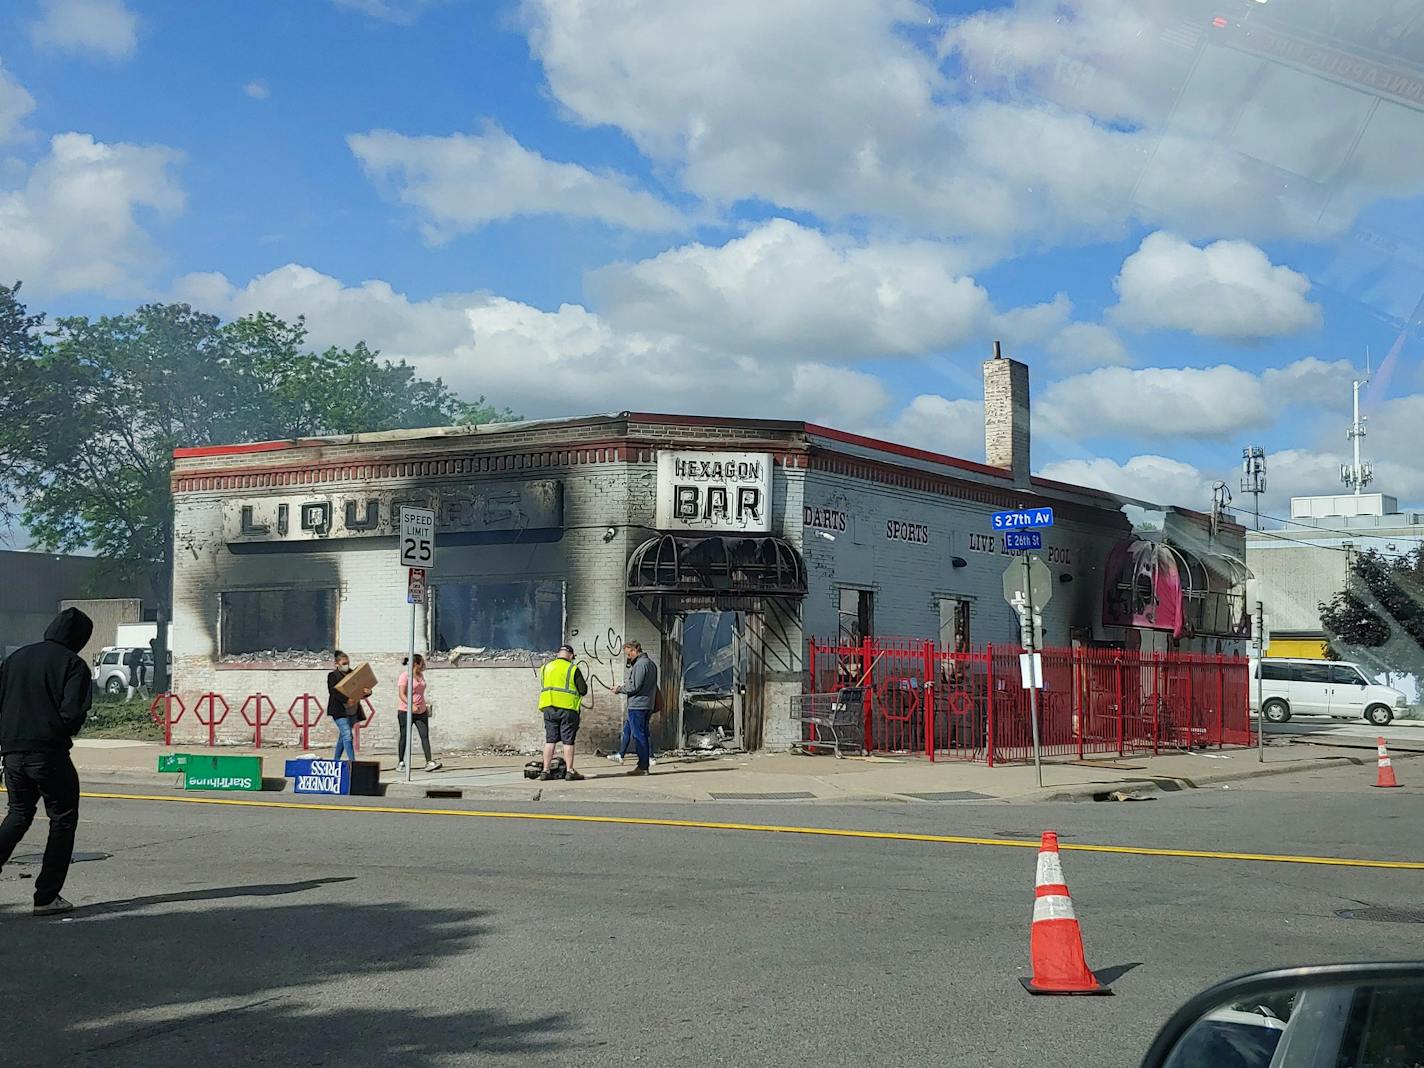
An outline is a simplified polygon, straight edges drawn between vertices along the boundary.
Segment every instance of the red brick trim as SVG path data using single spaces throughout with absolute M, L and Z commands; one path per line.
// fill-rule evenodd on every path
M 322 461 L 214 469 L 174 470 L 171 484 L 175 493 L 251 489 L 289 488 L 334 483 L 358 483 L 381 479 L 440 478 L 536 471 L 557 467 L 626 462 L 629 452 L 626 441 L 580 442 L 577 447 L 549 448 L 517 452 L 427 455 L 384 460 L 369 456 Z
M 1106 505 L 1100 509 L 1036 492 L 1016 491 L 1011 488 L 984 484 L 937 473 L 908 468 L 822 448 L 813 448 L 809 458 L 810 469 L 953 498 L 1003 509 L 1021 508 L 1031 503 L 1049 504 L 1064 518 L 1101 523 L 1104 512 L 1115 515 L 1116 507 Z M 1124 517 L 1122 523 L 1124 530 L 1129 529 Z

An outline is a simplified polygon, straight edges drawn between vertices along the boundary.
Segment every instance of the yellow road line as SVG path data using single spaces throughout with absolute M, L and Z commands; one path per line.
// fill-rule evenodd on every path
M 327 812 L 348 812 L 561 822 L 771 833 L 856 839 L 1015 848 L 1039 848 L 1040 841 L 1031 840 L 814 827 L 659 818 L 384 806 L 96 792 L 83 792 L 82 797 L 91 798 Z M 1123 855 L 1424 871 L 1424 862 L 1343 858 L 1319 856 L 1170 849 L 1060 842 L 1059 850 Z

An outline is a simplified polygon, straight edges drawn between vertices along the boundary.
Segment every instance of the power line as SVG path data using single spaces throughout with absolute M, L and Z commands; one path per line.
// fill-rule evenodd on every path
M 1372 534 L 1368 528 L 1357 528 L 1350 530 L 1320 526 L 1316 524 L 1299 520 L 1262 514 L 1261 518 L 1304 529 L 1341 535 L 1354 538 L 1373 537 L 1387 538 L 1391 535 L 1379 534 Z M 1424 539 L 1424 527 L 1420 527 L 1420 533 L 1416 535 L 1403 535 L 1397 537 Z M 1265 531 L 1257 531 L 1256 533 L 1268 533 Z M 1413 527 L 1419 524 L 1408 524 Z

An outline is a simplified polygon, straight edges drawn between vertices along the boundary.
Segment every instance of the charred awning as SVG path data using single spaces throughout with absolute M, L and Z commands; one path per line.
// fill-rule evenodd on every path
M 1118 543 L 1109 556 L 1104 594 L 1104 625 L 1136 627 L 1170 632 L 1178 637 L 1196 634 L 1229 637 L 1250 636 L 1250 619 L 1247 611 L 1246 582 L 1254 576 L 1244 563 L 1231 555 L 1207 549 L 1186 547 L 1147 539 L 1132 539 Z
M 784 539 L 773 537 L 695 536 L 663 534 L 646 541 L 635 550 L 628 564 L 628 593 L 634 595 L 661 594 L 780 596 L 803 597 L 807 590 L 805 566 L 798 551 Z

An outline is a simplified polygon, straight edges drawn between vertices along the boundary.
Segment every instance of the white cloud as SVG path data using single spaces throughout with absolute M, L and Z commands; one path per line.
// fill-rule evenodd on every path
M 890 395 L 881 380 L 874 375 L 846 368 L 813 363 L 800 363 L 791 369 L 791 388 L 786 400 L 788 416 L 816 423 L 855 427 L 882 416 L 891 404 Z
M 22 187 L 0 194 L 0 277 L 23 279 L 39 292 L 52 294 L 86 290 L 128 295 L 143 290 L 138 277 L 157 259 L 144 224 L 146 211 L 169 217 L 184 208 L 184 193 L 171 172 L 182 156 L 168 147 L 102 143 L 85 134 L 65 133 L 52 138 L 49 152 L 31 169 Z
M 271 91 L 269 84 L 265 81 L 260 79 L 251 81 L 243 85 L 242 89 L 245 95 L 254 100 L 267 100 L 270 96 Z
M 1210 469 L 1165 456 L 1150 454 L 1134 455 L 1121 462 L 1107 457 L 1077 458 L 1050 463 L 1039 472 L 1044 477 L 1097 488 L 1158 503 L 1208 509 L 1212 499 L 1212 487 L 1217 480 L 1226 482 L 1234 497 L 1231 507 L 1238 519 L 1248 522 L 1255 506 L 1254 498 L 1238 491 L 1239 463 L 1235 449 L 1222 451 L 1220 466 Z M 1343 492 L 1338 475 L 1341 456 L 1331 452 L 1306 448 L 1267 450 L 1267 493 L 1262 495 L 1259 509 L 1269 524 L 1290 516 L 1290 497 L 1324 495 Z M 1370 489 L 1400 495 L 1402 506 L 1424 494 L 1424 474 L 1414 467 L 1385 463 L 1380 481 Z
M 353 11 L 384 21 L 400 25 L 408 25 L 414 23 L 424 11 L 440 0 L 331 0 L 337 8 Z
M 1052 383 L 1044 390 L 1035 412 L 1046 428 L 1073 439 L 1113 435 L 1135 436 L 1148 440 L 1176 437 L 1219 438 L 1271 422 L 1274 412 L 1258 377 L 1234 367 L 1223 365 L 1210 368 L 1105 368 Z
M 289 321 L 304 314 L 313 346 L 351 345 L 362 339 L 391 359 L 406 359 L 427 376 L 438 376 L 468 397 L 483 394 L 530 417 L 552 417 L 636 408 L 700 414 L 798 418 L 884 435 L 928 448 L 953 451 L 968 442 L 972 455 L 983 455 L 979 402 L 948 401 L 935 397 L 918 397 L 896 418 L 888 391 L 876 375 L 805 359 L 761 359 L 726 350 L 676 332 L 624 330 L 582 305 L 565 304 L 552 311 L 481 293 L 453 294 L 415 301 L 377 280 L 350 286 L 308 267 L 289 264 L 236 287 L 221 274 L 192 274 L 178 281 L 171 296 L 228 318 L 265 309 Z M 550 381 L 576 383 L 576 388 L 549 390 Z
M 597 173 L 576 164 L 552 161 L 525 147 L 501 129 L 491 126 L 483 135 L 408 136 L 384 130 L 348 136 L 348 144 L 370 177 L 393 190 L 402 202 L 416 209 L 422 220 L 422 230 L 428 241 L 438 244 L 497 220 L 530 215 L 555 215 L 576 219 L 589 219 L 635 230 L 666 231 L 680 228 L 682 221 L 675 209 L 635 185 L 624 176 L 609 172 Z
M 544 69 L 550 93 L 576 122 L 618 127 L 649 157 L 669 167 L 690 191 L 717 205 L 750 199 L 839 220 L 884 219 L 920 235 L 1049 240 L 1120 235 L 1136 220 L 1196 237 L 1316 236 L 1337 231 L 1370 199 L 1424 191 L 1424 117 L 1387 103 L 1357 140 L 1362 94 L 1319 79 L 1301 87 L 1303 75 L 1228 49 L 1208 49 L 1208 60 L 1194 65 L 1196 27 L 1175 4 L 1127 7 L 1114 0 L 1025 0 L 954 23 L 938 42 L 930 39 L 941 23 L 932 5 L 909 0 L 724 0 L 716 4 L 669 4 L 661 0 L 521 0 L 533 54 Z M 1368 5 L 1354 5 L 1339 18 L 1366 21 Z M 1324 215 L 1318 191 L 1330 190 Z M 1300 176 L 1282 183 L 1281 168 Z
M 1072 315 L 1073 304 L 1066 294 L 1059 292 L 1051 301 L 1021 307 L 996 315 L 993 324 L 994 334 L 1011 346 L 1033 345 L 1044 342 L 1064 328 Z
M 1114 331 L 1102 325 L 1084 322 L 1074 322 L 1066 325 L 1048 341 L 1048 348 L 1057 358 L 1058 365 L 1065 370 L 1082 370 L 1096 367 L 1123 366 L 1131 363 L 1132 359 L 1126 347 Z
M 1210 507 L 1212 479 L 1191 464 L 1159 455 L 1146 454 L 1134 456 L 1122 463 L 1106 457 L 1086 459 L 1077 458 L 1050 463 L 1037 472 L 1043 477 L 1071 484 L 1091 487 L 1160 504 L 1175 504 L 1204 509 Z
M 983 404 L 981 399 L 949 399 L 937 394 L 922 394 L 916 396 L 888 422 L 868 427 L 862 431 L 867 435 L 964 459 L 983 461 L 984 447 Z
M 1245 341 L 1289 335 L 1321 326 L 1321 309 L 1306 299 L 1311 284 L 1305 276 L 1284 266 L 1272 265 L 1263 251 L 1245 241 L 1219 241 L 1200 249 L 1174 234 L 1159 232 L 1146 236 L 1138 250 L 1127 258 L 1113 284 L 1120 298 L 1112 313 L 1120 322 L 1138 329 L 1177 329 L 1212 338 Z
M 923 233 L 1010 236 L 1036 230 L 1079 232 L 1117 226 L 1132 183 L 1126 167 L 1136 149 L 1132 136 L 1059 111 L 1006 107 L 986 98 L 955 105 L 942 103 L 954 91 L 931 50 L 913 40 L 933 14 L 915 0 L 729 0 L 713 5 L 671 5 L 655 0 L 617 0 L 593 5 L 574 0 L 524 0 L 531 44 L 556 99 L 580 122 L 620 127 L 651 157 L 678 165 L 687 188 L 713 202 L 759 199 L 837 219 L 874 215 L 895 220 Z
M 784 219 L 773 219 L 718 247 L 692 243 L 636 263 L 616 263 L 595 272 L 589 278 L 590 293 L 606 317 L 623 328 L 684 333 L 722 347 L 760 353 L 798 353 L 831 363 L 868 356 L 914 354 L 957 347 L 981 333 L 990 312 L 988 294 L 971 279 L 958 274 L 960 254 L 952 248 L 927 242 L 868 243 L 833 237 Z
M 1351 381 L 1361 373 L 1347 360 L 1325 362 L 1316 357 L 1306 357 L 1284 367 L 1267 369 L 1262 374 L 1262 381 L 1268 395 L 1290 403 L 1307 406 L 1314 410 L 1335 412 L 1349 410 L 1351 403 Z
M 68 51 L 94 53 L 117 61 L 131 57 L 136 49 L 138 36 L 138 19 L 121 0 L 40 0 L 41 18 L 30 25 L 30 37 L 35 44 Z
M 175 282 L 173 297 L 231 318 L 266 310 L 290 322 L 305 314 L 316 345 L 352 345 L 363 339 L 395 358 L 434 359 L 470 343 L 468 311 L 489 301 L 485 294 L 449 294 L 426 301 L 413 301 L 381 280 L 371 280 L 352 287 L 309 267 L 290 263 L 258 277 L 239 289 L 219 273 L 191 274 Z
M 34 97 L 0 64 L 0 144 L 17 139 L 23 135 L 23 123 L 35 106 Z
M 1321 413 L 1339 411 L 1348 400 L 1349 364 L 1343 361 L 1328 363 L 1311 356 L 1284 366 L 1255 373 L 1228 365 L 1200 368 L 1102 368 L 1049 383 L 1036 401 L 1035 416 L 1043 430 L 1075 441 L 1115 435 L 1155 442 L 1175 438 L 1212 439 L 1243 435 L 1251 436 L 1290 415 L 1292 429 L 1298 433 L 1326 432 L 1333 438 L 1340 428 L 1319 418 Z

